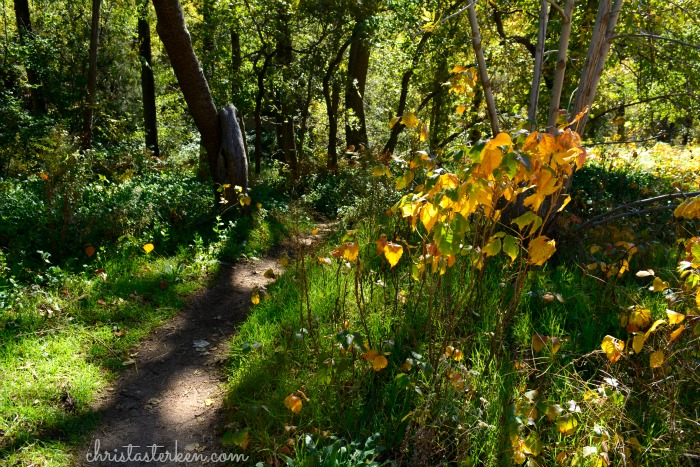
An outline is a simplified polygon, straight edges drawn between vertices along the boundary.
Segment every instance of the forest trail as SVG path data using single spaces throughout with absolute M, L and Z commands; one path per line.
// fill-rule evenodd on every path
M 282 271 L 274 256 L 270 256 L 254 261 L 245 261 L 222 269 L 213 285 L 195 295 L 183 309 L 165 325 L 157 329 L 138 348 L 133 355 L 134 365 L 120 376 L 115 385 L 107 389 L 95 402 L 94 409 L 104 415 L 88 446 L 82 448 L 77 461 L 82 465 L 134 465 L 184 465 L 172 461 L 176 453 L 206 456 L 223 452 L 220 443 L 221 435 L 216 429 L 220 423 L 223 394 L 222 383 L 225 379 L 223 366 L 228 355 L 228 341 L 239 323 L 244 320 L 251 305 L 251 295 L 254 287 L 267 285 L 274 280 L 264 277 L 264 272 L 272 268 L 277 275 Z M 155 443 L 158 447 L 156 453 L 170 453 L 172 457 L 162 457 L 154 462 L 136 461 L 136 453 L 151 454 Z M 127 456 L 129 444 L 133 447 L 129 461 L 88 457 L 96 452 Z M 201 456 L 193 465 L 206 465 Z

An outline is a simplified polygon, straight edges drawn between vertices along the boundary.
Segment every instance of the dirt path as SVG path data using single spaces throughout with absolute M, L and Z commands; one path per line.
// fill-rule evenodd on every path
M 115 386 L 107 390 L 96 402 L 95 409 L 103 413 L 103 419 L 88 446 L 84 447 L 78 459 L 79 465 L 90 466 L 186 465 L 174 461 L 175 453 L 206 456 L 210 460 L 211 454 L 224 452 L 219 443 L 220 435 L 216 431 L 220 416 L 223 374 L 222 367 L 228 354 L 227 342 L 238 324 L 245 319 L 253 287 L 265 285 L 272 281 L 264 277 L 264 272 L 271 268 L 277 273 L 281 272 L 274 258 L 264 258 L 257 261 L 244 262 L 223 269 L 214 285 L 196 295 L 182 311 L 164 326 L 156 330 L 138 349 L 134 365 L 121 376 Z M 163 455 L 155 460 L 138 461 L 137 452 L 143 456 L 155 452 Z M 187 465 L 207 465 L 202 457 Z M 93 458 L 96 448 L 103 454 L 102 458 Z

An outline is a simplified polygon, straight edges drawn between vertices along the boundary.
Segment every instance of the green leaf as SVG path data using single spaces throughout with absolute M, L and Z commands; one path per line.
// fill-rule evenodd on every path
M 511 262 L 515 261 L 519 254 L 519 250 L 518 240 L 514 236 L 510 235 L 506 235 L 503 240 L 503 247 L 502 245 L 503 252 L 507 254 L 511 258 Z
M 527 212 L 513 220 L 511 223 L 515 223 L 521 231 L 527 226 L 532 224 L 529 233 L 531 234 L 538 228 L 542 225 L 542 219 L 538 215 L 531 211 L 527 211 Z
M 502 244 L 500 238 L 495 238 L 484 247 L 483 251 L 487 257 L 496 255 L 501 252 Z

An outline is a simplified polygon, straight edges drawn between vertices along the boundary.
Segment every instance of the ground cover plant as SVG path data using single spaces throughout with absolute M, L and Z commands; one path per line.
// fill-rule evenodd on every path
M 541 235 L 548 221 L 535 212 L 554 213 L 556 208 L 538 209 L 559 195 L 557 181 L 583 158 L 574 135 L 521 134 L 515 142 L 506 134 L 485 143 L 457 149 L 438 163 L 421 150 L 417 131 L 414 149 L 388 166 L 376 166 L 368 208 L 339 226 L 338 235 L 326 237 L 326 248 L 296 244 L 293 264 L 253 309 L 234 341 L 229 383 L 229 422 L 222 440 L 230 447 L 248 452 L 267 465 L 356 465 L 360 463 L 423 465 L 556 465 L 691 465 L 698 450 L 697 406 L 698 299 L 697 278 L 697 196 L 667 202 L 666 208 L 580 230 L 577 239 L 571 238 L 584 219 L 645 196 L 698 190 L 694 150 L 679 151 L 676 172 L 655 171 L 649 161 L 674 149 L 663 146 L 622 150 L 614 159 L 598 153 L 576 173 L 571 191 L 574 207 L 566 224 L 554 219 L 557 243 Z M 507 222 L 508 202 L 499 201 L 520 173 L 534 173 L 539 163 L 542 171 L 525 193 L 525 212 Z M 508 169 L 508 158 L 529 161 L 529 172 L 522 161 Z M 604 183 L 619 187 L 598 192 Z M 381 196 L 394 190 L 401 198 Z M 316 234 L 318 229 L 291 235 Z

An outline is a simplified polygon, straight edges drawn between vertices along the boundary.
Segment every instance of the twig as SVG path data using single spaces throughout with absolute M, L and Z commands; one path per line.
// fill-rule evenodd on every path
M 595 216 L 577 227 L 571 232 L 575 232 L 581 229 L 591 227 L 598 224 L 596 222 L 620 211 L 636 206 L 649 203 L 669 200 L 682 197 L 686 198 L 700 195 L 700 191 L 695 192 L 679 193 L 673 193 L 645 199 L 634 201 L 617 207 L 602 214 Z M 633 211 L 623 214 L 628 215 L 637 213 L 641 214 L 647 211 Z M 664 206 L 663 209 L 676 208 L 675 204 L 670 206 Z M 622 216 L 615 216 L 614 218 L 623 217 Z M 613 219 L 609 219 L 604 222 L 606 222 Z

